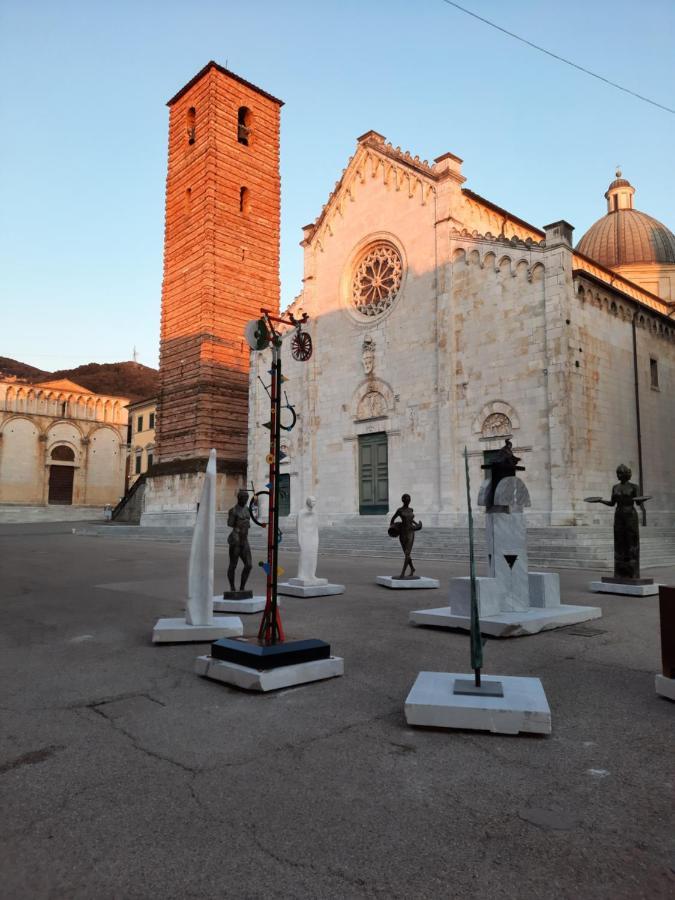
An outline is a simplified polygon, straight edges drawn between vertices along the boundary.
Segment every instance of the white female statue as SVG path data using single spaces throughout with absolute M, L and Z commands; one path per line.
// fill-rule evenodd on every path
M 304 507 L 297 513 L 296 524 L 297 538 L 300 552 L 299 557 L 297 577 L 278 583 L 278 593 L 289 596 L 302 597 L 315 597 L 343 593 L 345 589 L 343 585 L 331 584 L 324 578 L 318 578 L 316 574 L 319 538 L 318 517 L 315 507 L 317 502 L 315 497 L 310 496 L 306 499 Z
M 327 579 L 316 578 L 319 536 L 318 517 L 315 508 L 317 502 L 315 497 L 309 496 L 306 500 L 304 508 L 298 512 L 296 524 L 297 532 L 297 538 L 300 550 L 297 579 L 291 579 L 291 583 L 300 583 L 304 585 L 327 585 Z

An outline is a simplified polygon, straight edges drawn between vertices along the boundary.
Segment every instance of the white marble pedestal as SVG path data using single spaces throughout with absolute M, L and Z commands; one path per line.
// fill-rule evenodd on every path
M 189 625 L 184 618 L 165 618 L 159 619 L 153 629 L 152 638 L 152 643 L 185 643 L 194 642 L 207 643 L 226 637 L 237 637 L 243 635 L 243 625 L 241 619 L 233 616 L 216 618 L 211 625 Z
M 655 689 L 657 694 L 670 700 L 675 701 L 675 678 L 670 678 L 661 674 L 656 674 L 655 679 Z
M 277 589 L 278 594 L 289 596 L 308 598 L 341 594 L 345 592 L 345 585 L 333 584 L 329 583 L 326 579 L 318 579 L 311 581 L 300 578 L 292 578 L 285 582 L 278 583 Z
M 440 584 L 439 580 L 432 578 L 417 576 L 413 578 L 406 578 L 402 579 L 391 576 L 385 575 L 376 577 L 376 583 L 391 589 L 401 589 L 405 590 L 416 589 L 434 589 L 439 588 Z
M 503 612 L 481 617 L 480 622 L 481 633 L 496 637 L 510 637 L 530 635 L 543 631 L 583 622 L 602 617 L 601 608 L 560 604 L 549 608 L 533 608 L 511 612 Z M 451 607 L 440 608 L 418 610 L 410 613 L 409 620 L 410 624 L 466 630 L 470 632 L 470 616 L 454 614 Z
M 325 679 L 342 676 L 344 672 L 344 660 L 338 656 L 265 670 L 261 670 L 226 661 L 215 659 L 207 655 L 196 658 L 195 671 L 198 675 L 246 690 L 265 692 L 294 686 Z
M 460 694 L 453 694 L 455 679 L 473 679 L 473 674 L 430 672 L 423 671 L 419 673 L 405 703 L 405 714 L 408 724 L 429 727 L 479 730 L 505 734 L 517 734 L 521 732 L 547 734 L 551 733 L 551 713 L 541 681 L 536 678 L 505 676 L 482 676 L 482 682 L 500 682 L 503 688 L 503 697 Z
M 643 597 L 656 595 L 659 591 L 659 585 L 655 583 L 651 584 L 627 584 L 611 582 L 595 581 L 589 584 L 589 587 L 592 592 L 596 592 L 619 595 Z
M 234 599 L 224 599 L 222 595 L 216 595 L 213 599 L 213 607 L 214 613 L 224 613 L 251 614 L 260 612 L 265 609 L 266 596 L 254 596 L 251 598 L 238 600 Z

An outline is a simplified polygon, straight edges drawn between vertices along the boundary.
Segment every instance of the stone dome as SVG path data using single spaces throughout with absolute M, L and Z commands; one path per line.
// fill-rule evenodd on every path
M 633 264 L 675 264 L 675 234 L 663 224 L 647 214 L 633 208 L 633 197 L 635 190 L 632 185 L 617 172 L 617 179 L 611 183 L 605 195 L 608 202 L 608 212 L 585 233 L 577 245 L 577 251 L 610 268 Z
M 649 215 L 634 209 L 621 209 L 609 213 L 593 225 L 582 237 L 577 246 L 578 251 L 609 268 L 635 263 L 648 263 L 675 264 L 675 235 L 664 225 Z

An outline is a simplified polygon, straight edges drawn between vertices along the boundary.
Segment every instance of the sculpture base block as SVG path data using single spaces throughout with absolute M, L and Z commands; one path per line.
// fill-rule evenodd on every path
M 322 584 L 307 584 L 293 583 L 294 579 L 287 582 L 278 583 L 277 588 L 278 594 L 295 597 L 316 597 L 341 594 L 345 592 L 345 585 L 331 584 L 322 578 Z
M 152 643 L 188 643 L 192 642 L 209 643 L 221 638 L 239 636 L 243 635 L 243 626 L 241 620 L 237 617 L 231 616 L 217 619 L 211 624 L 199 626 L 188 624 L 184 618 L 163 618 L 158 620 L 153 630 L 152 637 Z
M 561 604 L 557 607 L 545 608 L 532 608 L 528 610 L 491 615 L 480 619 L 481 633 L 496 637 L 511 637 L 535 634 L 542 631 L 580 623 L 601 617 L 603 611 L 597 607 L 575 606 Z M 470 617 L 453 614 L 451 606 L 441 608 L 417 610 L 410 613 L 409 620 L 411 624 L 464 630 L 470 632 Z
M 655 689 L 657 694 L 670 700 L 675 701 L 675 678 L 670 678 L 661 674 L 657 674 L 655 677 Z
M 591 582 L 588 588 L 593 592 L 642 597 L 656 595 L 659 591 L 659 585 L 652 582 L 645 584 L 602 580 Z
M 471 673 L 465 674 L 423 671 L 419 673 L 405 703 L 405 714 L 408 724 L 413 725 L 440 728 L 480 730 L 504 734 L 517 734 L 523 732 L 542 734 L 551 734 L 551 713 L 541 681 L 536 678 L 505 676 L 480 676 L 483 683 L 500 683 L 503 690 L 503 697 L 477 694 L 462 694 L 453 692 L 456 681 L 473 678 Z
M 385 575 L 376 577 L 376 583 L 385 587 L 392 589 L 402 589 L 406 590 L 415 589 L 434 589 L 439 588 L 440 583 L 437 579 L 418 576 L 408 577 L 402 579 L 394 576 Z
M 252 596 L 248 599 L 235 599 L 225 598 L 215 595 L 213 605 L 214 613 L 223 613 L 228 612 L 240 614 L 250 614 L 257 613 L 265 609 L 266 596 Z
M 253 592 L 250 590 L 232 590 L 228 591 L 224 591 L 221 599 L 228 600 L 238 600 L 253 599 Z
M 209 656 L 199 656 L 195 662 L 195 673 L 201 676 L 246 690 L 264 692 L 285 688 L 344 675 L 344 659 L 337 657 L 330 657 L 313 661 L 278 667 L 270 670 L 261 670 L 231 662 L 219 660 Z

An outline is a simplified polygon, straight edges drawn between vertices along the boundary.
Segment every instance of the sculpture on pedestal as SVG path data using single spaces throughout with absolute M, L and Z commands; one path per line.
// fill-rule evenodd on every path
M 597 503 L 616 507 L 614 518 L 614 579 L 617 583 L 627 579 L 627 583 L 640 581 L 639 522 L 635 504 L 641 505 L 651 498 L 647 496 L 640 496 L 639 487 L 630 481 L 633 471 L 627 466 L 621 463 L 615 471 L 620 482 L 612 487 L 611 500 L 605 500 L 600 497 L 585 497 L 586 502 Z M 652 579 L 643 581 L 652 583 Z
M 414 511 L 410 506 L 411 496 L 405 493 L 401 498 L 402 506 L 397 509 L 390 521 L 388 532 L 390 536 L 399 538 L 404 555 L 403 569 L 397 579 L 404 579 L 406 575 L 406 569 L 410 569 L 410 578 L 414 577 L 415 569 L 412 562 L 411 555 L 414 543 L 415 532 L 422 529 L 422 521 L 416 522 L 414 518 Z M 396 522 L 397 518 L 401 521 Z
M 500 450 L 485 452 L 485 478 L 480 487 L 477 504 L 485 508 L 485 530 L 488 576 L 476 576 L 473 569 L 469 577 L 452 578 L 450 582 L 450 606 L 441 608 L 417 610 L 410 613 L 410 621 L 416 624 L 471 630 L 474 634 L 473 649 L 478 659 L 476 630 L 496 636 L 509 637 L 580 622 L 599 617 L 601 609 L 560 604 L 559 576 L 555 573 L 530 572 L 528 563 L 527 528 L 524 512 L 531 504 L 528 488 L 519 475 L 524 470 L 508 439 Z M 468 498 L 469 528 L 473 530 L 470 498 Z M 468 467 L 468 451 L 464 462 Z M 475 621 L 478 609 L 479 624 Z
M 188 596 L 184 618 L 160 618 L 153 629 L 153 643 L 190 642 L 212 641 L 227 636 L 240 636 L 243 632 L 241 618 L 230 616 L 214 618 L 214 598 L 213 594 L 214 574 L 216 504 L 216 450 L 212 449 L 209 455 L 193 533 L 188 572 Z
M 326 579 L 316 578 L 316 570 L 318 558 L 318 544 L 319 540 L 318 525 L 318 517 L 315 510 L 316 498 L 310 495 L 306 500 L 304 508 L 298 513 L 296 524 L 297 538 L 300 551 L 297 579 L 306 584 L 326 584 Z
M 228 537 L 229 557 L 228 579 L 230 587 L 230 594 L 236 594 L 240 596 L 245 590 L 246 583 L 252 568 L 252 556 L 248 538 L 251 518 L 248 506 L 248 491 L 241 489 L 237 495 L 237 504 L 228 510 L 228 525 L 232 530 Z M 239 592 L 235 587 L 235 575 L 237 566 L 240 559 L 243 564 L 243 568 L 241 574 Z
M 300 552 L 297 576 L 277 585 L 279 593 L 290 596 L 315 597 L 344 593 L 344 585 L 330 584 L 326 578 L 317 577 L 316 572 L 318 557 L 319 535 L 319 519 L 316 509 L 317 500 L 313 495 L 306 498 L 304 507 L 298 512 L 296 520 L 296 532 Z

